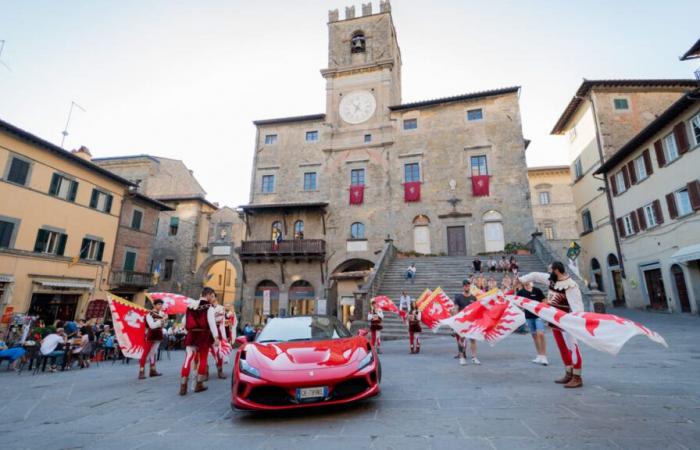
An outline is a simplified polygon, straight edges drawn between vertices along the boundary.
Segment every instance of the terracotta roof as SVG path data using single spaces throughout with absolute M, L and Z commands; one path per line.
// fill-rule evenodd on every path
M 700 58 L 700 39 L 698 39 L 694 45 L 683 55 L 679 59 L 683 61 L 698 58 Z
M 551 131 L 551 135 L 560 135 L 564 133 L 567 126 L 581 104 L 592 88 L 609 87 L 668 87 L 681 86 L 691 88 L 697 86 L 697 81 L 692 79 L 612 79 L 590 80 L 584 79 L 580 86 Z
M 309 202 L 305 203 L 299 202 L 297 203 L 287 203 L 265 204 L 254 204 L 242 205 L 238 207 L 244 211 L 265 210 L 284 209 L 310 209 L 325 208 L 329 204 L 326 202 Z
M 515 86 L 513 87 L 509 87 L 463 94 L 455 96 L 439 98 L 402 104 L 399 105 L 389 106 L 389 110 L 396 111 L 421 108 L 443 104 L 459 102 L 495 96 L 511 93 L 515 93 L 520 90 L 520 86 Z
M 0 130 L 26 142 L 34 145 L 58 156 L 84 167 L 85 168 L 127 186 L 137 186 L 132 182 L 127 180 L 99 166 L 45 140 L 7 122 L 0 120 Z
M 139 192 L 131 192 L 130 195 L 139 200 L 148 203 L 153 206 L 162 211 L 173 211 L 173 208 L 153 198 L 147 196 Z
M 185 195 L 183 196 L 169 196 L 157 197 L 156 200 L 163 202 L 167 202 L 190 201 L 199 201 L 213 208 L 218 210 L 218 206 L 215 205 L 207 200 L 203 196 L 199 195 Z
M 267 119 L 252 121 L 256 126 L 283 123 L 299 122 L 325 120 L 325 114 L 315 114 L 313 115 L 295 116 L 279 118 Z
M 668 125 L 675 121 L 679 115 L 692 106 L 700 102 L 700 89 L 687 93 L 674 103 L 662 113 L 652 122 L 618 150 L 594 173 L 597 174 L 604 174 L 616 166 L 628 156 L 637 150 L 643 144 Z

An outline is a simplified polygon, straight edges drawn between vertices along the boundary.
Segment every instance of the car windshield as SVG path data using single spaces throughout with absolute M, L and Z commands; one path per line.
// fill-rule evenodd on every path
M 351 333 L 347 329 L 337 318 L 333 317 L 319 316 L 304 316 L 300 317 L 277 318 L 271 319 L 257 337 L 256 342 L 260 343 L 271 342 L 282 342 L 316 340 L 323 340 L 345 338 L 352 337 Z

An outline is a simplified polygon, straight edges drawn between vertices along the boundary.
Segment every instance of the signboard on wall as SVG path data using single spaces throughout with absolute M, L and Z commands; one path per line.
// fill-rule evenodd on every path
M 269 315 L 270 313 L 271 306 L 270 295 L 270 290 L 264 290 L 263 293 L 263 315 Z
M 212 255 L 217 256 L 230 255 L 232 250 L 231 246 L 215 246 L 213 247 L 212 248 Z

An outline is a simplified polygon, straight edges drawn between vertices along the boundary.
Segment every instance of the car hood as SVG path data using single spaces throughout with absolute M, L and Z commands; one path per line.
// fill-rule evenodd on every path
M 275 371 L 319 369 L 339 367 L 358 361 L 365 357 L 368 352 L 366 339 L 362 337 L 353 337 L 349 338 L 315 341 L 305 341 L 285 343 L 251 343 L 246 346 L 246 360 L 253 366 L 264 371 L 269 370 Z

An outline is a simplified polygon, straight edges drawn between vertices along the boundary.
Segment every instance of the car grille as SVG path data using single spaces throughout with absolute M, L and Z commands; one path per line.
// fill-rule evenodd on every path
M 340 383 L 336 385 L 333 391 L 333 399 L 340 399 L 352 397 L 360 394 L 367 390 L 369 386 L 364 378 L 357 378 L 349 380 Z
M 290 404 L 291 400 L 287 392 L 282 388 L 270 386 L 255 387 L 247 398 L 251 401 L 260 404 L 272 406 L 281 406 Z

